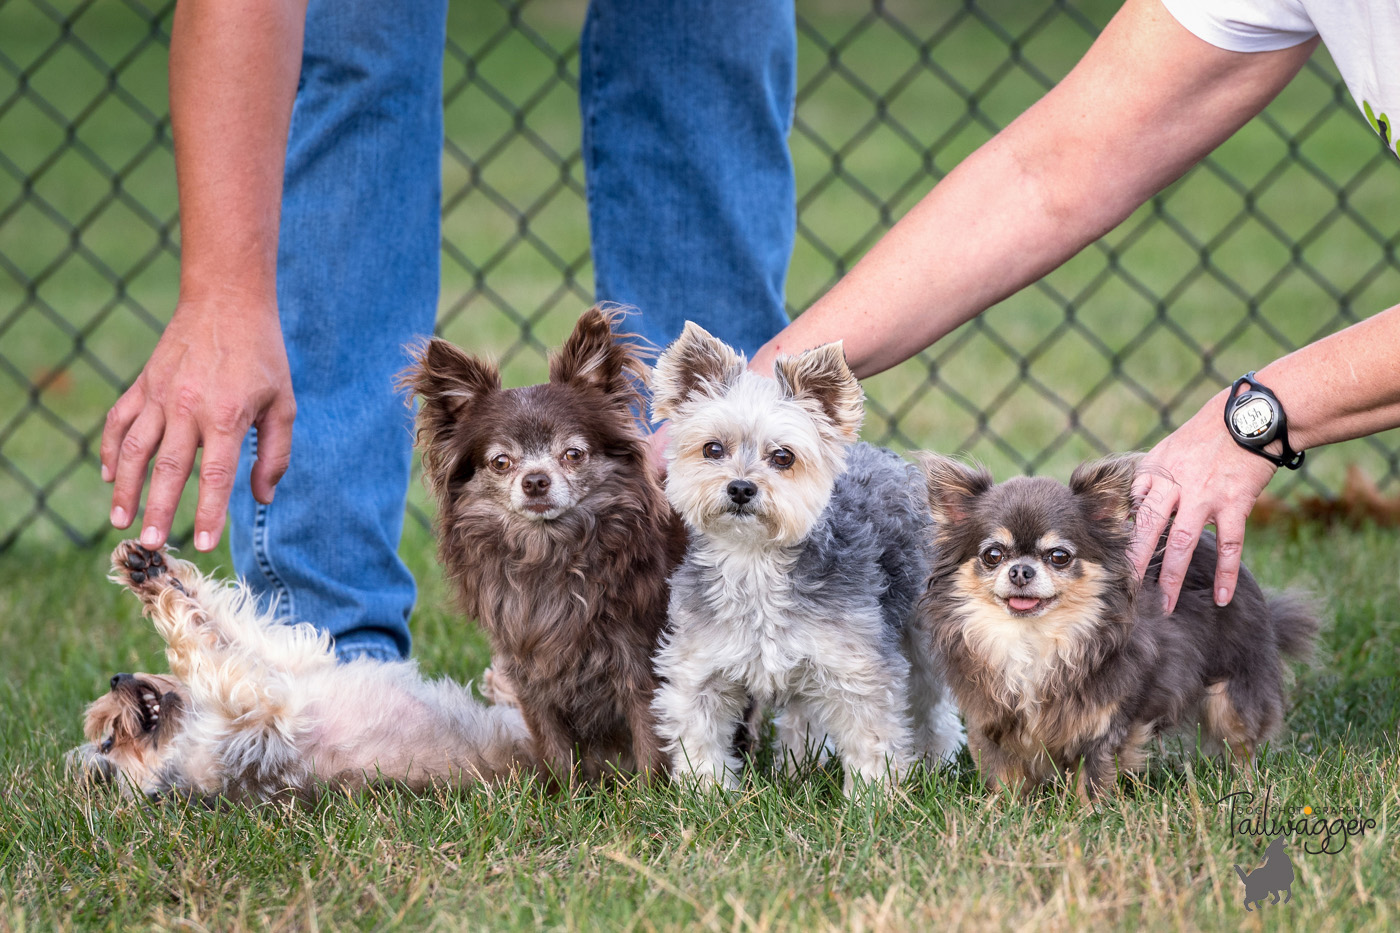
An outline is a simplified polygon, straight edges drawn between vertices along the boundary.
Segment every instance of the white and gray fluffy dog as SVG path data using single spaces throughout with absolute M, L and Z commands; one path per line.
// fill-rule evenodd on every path
M 788 769 L 833 743 L 845 766 L 848 794 L 857 783 L 897 779 L 916 760 L 949 760 L 963 744 L 961 725 L 926 632 L 915 629 L 914 605 L 925 588 L 930 560 L 930 518 L 916 471 L 890 451 L 855 443 L 863 416 L 863 394 L 837 343 L 776 361 L 774 380 L 747 371 L 743 357 L 692 322 L 658 360 L 652 378 L 654 415 L 671 420 L 670 466 L 665 491 L 691 532 L 688 554 L 670 582 L 669 630 L 655 658 L 663 682 L 654 701 L 660 735 L 667 741 L 676 774 L 737 788 L 740 764 L 730 743 L 750 699 L 779 708 L 778 737 Z
M 261 610 L 245 587 L 204 577 L 194 565 L 127 540 L 113 554 L 112 579 L 132 590 L 165 642 L 171 674 L 117 674 L 108 693 L 89 706 L 83 727 L 89 742 L 70 752 L 69 760 L 83 778 L 116 782 L 126 796 L 182 796 L 208 802 L 220 799 L 248 803 L 283 797 L 311 800 L 327 790 L 391 783 L 415 790 L 500 781 L 540 769 L 535 745 L 518 710 L 504 705 L 486 706 L 472 697 L 468 686 L 424 679 L 412 662 L 383 663 L 364 659 L 338 665 L 327 636 L 307 624 L 287 625 Z

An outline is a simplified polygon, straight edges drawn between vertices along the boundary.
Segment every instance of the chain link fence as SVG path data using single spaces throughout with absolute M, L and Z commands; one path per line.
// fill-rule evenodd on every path
M 868 438 L 905 449 L 928 448 L 978 457 L 999 473 L 1048 471 L 1060 475 L 1085 456 L 1150 445 L 1236 375 L 1393 303 L 1400 292 L 1393 217 L 1400 174 L 1321 50 L 1276 103 L 1198 168 L 1064 267 L 908 363 L 869 381 Z M 98 480 L 96 452 L 105 410 L 138 372 L 177 299 L 179 241 L 165 71 L 172 3 L 142 0 L 0 0 L 0 552 L 22 541 L 91 544 L 106 538 L 107 489 Z M 799 235 L 787 287 L 792 314 L 809 305 L 942 176 L 1063 76 L 1112 14 L 1114 3 L 998 1 L 798 2 L 799 91 L 792 145 L 799 186 Z M 542 379 L 545 349 L 561 340 L 592 292 L 576 94 L 581 0 L 472 0 L 451 6 L 445 77 L 442 332 L 452 340 L 499 356 L 509 381 Z M 1386 488 L 1400 477 L 1400 439 L 1392 432 L 1311 457 L 1303 474 L 1279 478 L 1275 492 L 1336 490 L 1346 464 L 1356 464 Z

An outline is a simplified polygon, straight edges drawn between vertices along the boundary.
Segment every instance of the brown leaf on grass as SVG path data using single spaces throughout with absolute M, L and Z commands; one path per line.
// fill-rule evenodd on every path
M 41 392 L 59 395 L 67 394 L 73 389 L 74 380 L 70 370 L 66 368 L 42 368 L 31 372 L 31 381 Z
M 1258 525 L 1291 525 L 1309 523 L 1358 525 L 1368 520 L 1384 527 L 1400 526 L 1400 491 L 1388 496 L 1381 493 L 1375 482 L 1365 475 L 1359 466 L 1353 464 L 1348 466 L 1341 492 L 1335 497 L 1305 496 L 1289 501 L 1267 493 L 1260 496 L 1250 516 L 1251 523 Z

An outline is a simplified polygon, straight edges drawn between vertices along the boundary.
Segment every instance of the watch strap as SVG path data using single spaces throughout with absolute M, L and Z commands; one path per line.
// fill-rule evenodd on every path
M 1306 451 L 1294 451 L 1289 444 L 1287 432 L 1287 418 L 1282 405 L 1273 391 L 1256 380 L 1254 371 L 1250 371 L 1233 382 L 1225 407 L 1224 420 L 1230 437 L 1242 448 L 1263 457 L 1276 465 L 1292 470 L 1297 470 L 1303 465 Z M 1250 391 L 1259 393 L 1271 399 L 1278 414 L 1278 426 L 1274 439 L 1281 443 L 1281 456 L 1248 444 L 1236 434 L 1231 418 L 1235 401 L 1242 386 L 1246 381 L 1251 386 Z

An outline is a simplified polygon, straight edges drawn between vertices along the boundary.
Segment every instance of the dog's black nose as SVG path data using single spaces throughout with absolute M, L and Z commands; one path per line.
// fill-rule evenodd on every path
M 1012 583 L 1016 585 L 1026 585 L 1035 577 L 1036 573 L 1034 566 L 1028 563 L 1019 563 L 1012 566 L 1009 570 L 1009 577 Z
M 134 678 L 128 673 L 118 673 L 113 676 L 110 681 L 110 689 L 115 689 L 121 684 Z
M 755 497 L 758 491 L 756 484 L 747 480 L 733 480 L 728 485 L 727 490 L 729 498 L 737 505 L 745 505 Z
M 544 473 L 531 473 L 522 478 L 522 488 L 527 495 L 535 495 L 542 494 L 548 490 L 551 484 L 550 477 Z

